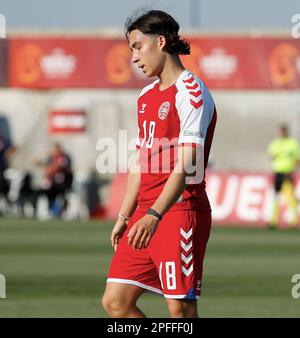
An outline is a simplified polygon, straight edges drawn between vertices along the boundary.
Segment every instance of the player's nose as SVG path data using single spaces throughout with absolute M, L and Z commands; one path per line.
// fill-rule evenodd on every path
M 133 52 L 132 57 L 132 61 L 133 63 L 137 63 L 140 59 L 138 54 L 135 52 Z

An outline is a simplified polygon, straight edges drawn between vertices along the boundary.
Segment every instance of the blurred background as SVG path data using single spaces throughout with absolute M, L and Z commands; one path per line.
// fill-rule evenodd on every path
M 270 142 L 278 136 L 278 126 L 283 123 L 289 126 L 291 136 L 300 141 L 300 13 L 298 0 L 276 2 L 269 0 L 238 1 L 198 0 L 125 1 L 79 0 L 26 1 L 0 0 L 0 144 L 0 254 L 0 272 L 7 278 L 7 299 L 0 299 L 0 316 L 105 316 L 94 294 L 101 294 L 111 254 L 108 242 L 111 226 L 118 212 L 125 188 L 126 174 L 107 173 L 107 163 L 99 160 L 101 152 L 96 142 L 104 138 L 114 139 L 119 150 L 119 130 L 128 130 L 128 141 L 137 136 L 136 101 L 142 87 L 149 83 L 130 62 L 130 52 L 123 34 L 125 19 L 139 8 L 160 9 L 169 12 L 181 24 L 181 34 L 191 42 L 191 56 L 181 58 L 185 67 L 202 78 L 213 94 L 218 112 L 218 121 L 206 178 L 208 195 L 212 205 L 215 228 L 208 250 L 206 291 L 200 312 L 202 316 L 298 316 L 300 311 L 290 294 L 290 282 L 292 274 L 299 272 L 299 228 L 289 229 L 290 211 L 283 201 L 278 228 L 290 231 L 270 232 L 266 228 L 271 217 L 273 194 L 271 161 L 267 151 Z M 152 316 L 166 316 L 166 312 L 155 312 L 152 299 L 145 297 L 142 301 Z M 300 196 L 300 177 L 295 174 L 295 193 Z M 124 170 L 124 162 L 117 160 L 117 167 Z

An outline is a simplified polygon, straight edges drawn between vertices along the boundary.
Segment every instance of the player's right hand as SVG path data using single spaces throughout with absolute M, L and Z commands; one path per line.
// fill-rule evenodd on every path
M 117 222 L 116 222 L 111 235 L 111 241 L 112 247 L 114 247 L 115 252 L 117 248 L 117 246 L 125 231 L 127 227 L 127 224 L 128 222 L 121 219 L 118 219 Z

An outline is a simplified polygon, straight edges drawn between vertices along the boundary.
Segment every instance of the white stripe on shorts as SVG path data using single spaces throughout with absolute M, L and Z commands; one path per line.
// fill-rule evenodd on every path
M 177 299 L 182 299 L 186 298 L 187 295 L 172 295 L 164 294 L 165 299 L 166 298 Z M 200 297 L 201 296 L 196 296 L 197 301 Z
M 135 285 L 145 289 L 152 292 L 157 293 L 161 295 L 164 293 L 159 289 L 152 287 L 136 281 L 127 279 L 112 278 L 108 278 L 107 281 L 108 282 L 114 282 L 128 284 Z

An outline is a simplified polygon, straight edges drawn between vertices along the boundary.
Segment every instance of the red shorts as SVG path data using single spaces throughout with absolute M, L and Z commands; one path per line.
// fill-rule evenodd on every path
M 146 214 L 138 209 L 133 215 L 113 257 L 108 276 L 107 282 L 117 282 L 136 285 L 147 290 L 162 294 L 167 298 L 193 300 L 198 299 L 201 293 L 201 286 L 203 263 L 206 247 L 210 232 L 211 224 L 211 211 L 206 211 L 186 210 L 170 211 L 165 214 L 162 221 L 159 224 L 147 248 L 140 251 L 134 250 L 127 242 L 127 234 L 129 230 L 134 223 Z

